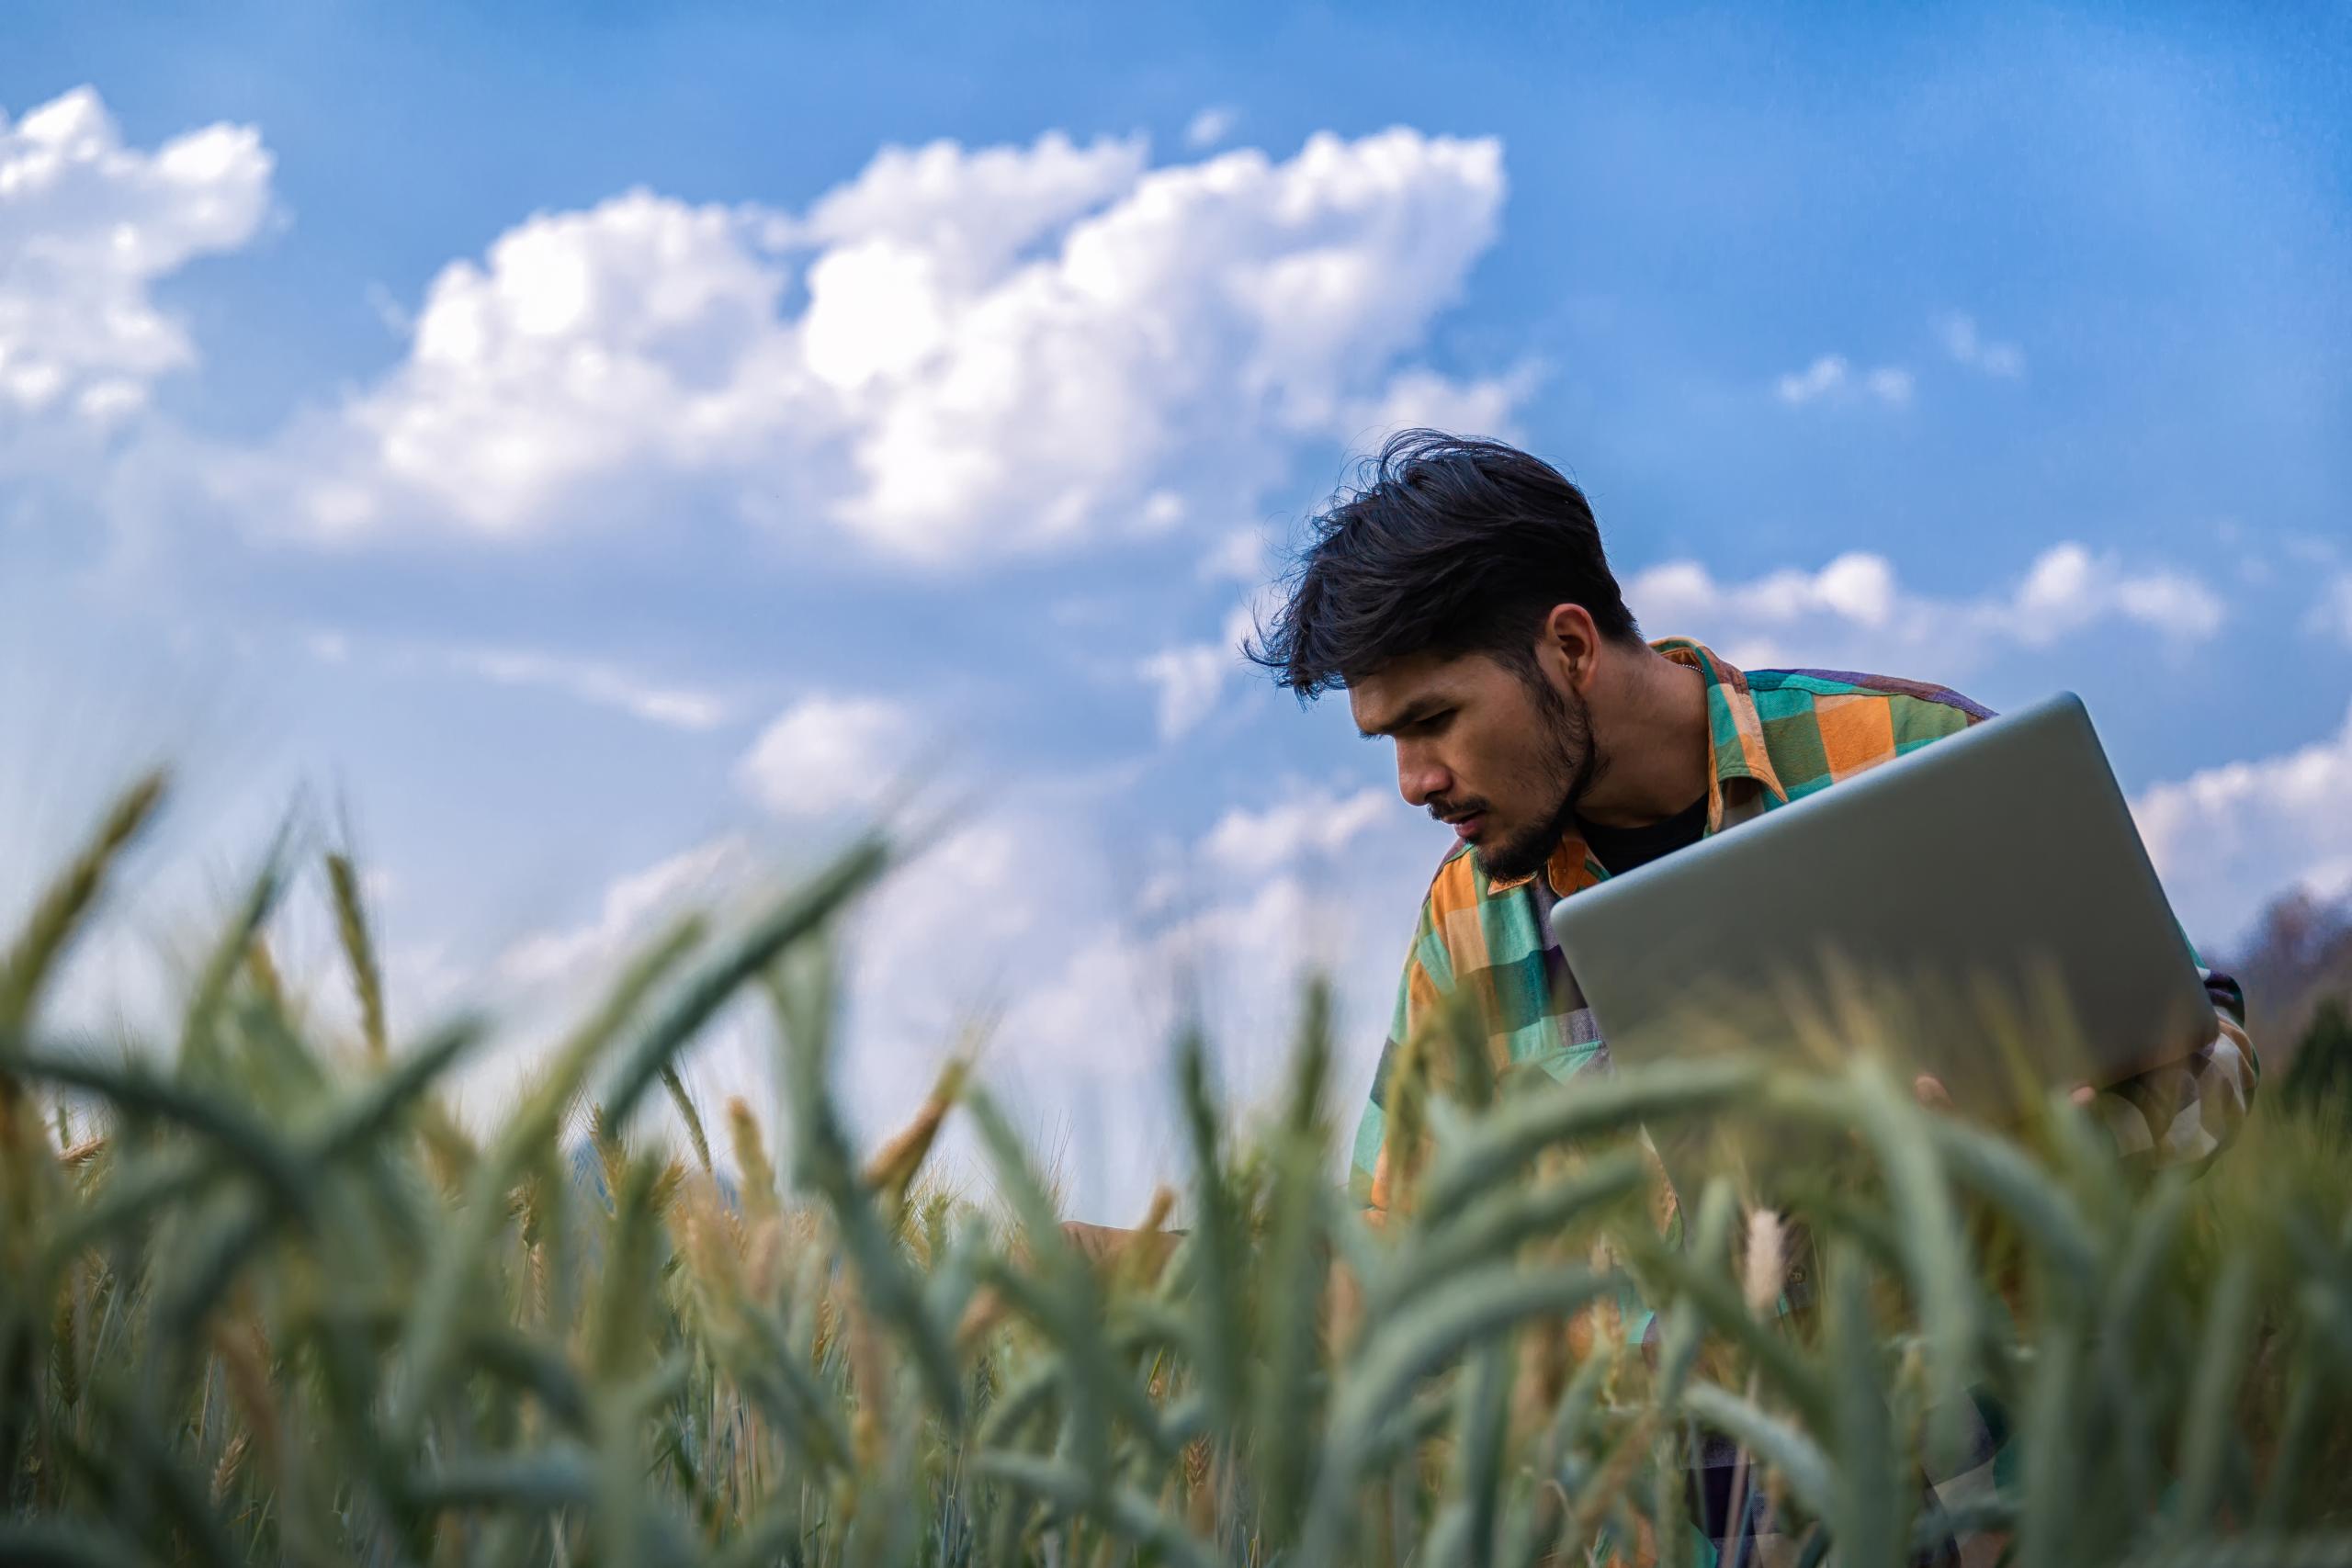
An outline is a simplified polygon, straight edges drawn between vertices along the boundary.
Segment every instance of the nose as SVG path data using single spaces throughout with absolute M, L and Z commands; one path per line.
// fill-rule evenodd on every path
M 1441 762 L 1416 749 L 1400 746 L 1397 751 L 1398 776 L 1400 792 L 1404 799 L 1414 807 L 1423 807 L 1430 798 L 1448 793 L 1452 783 L 1450 773 Z

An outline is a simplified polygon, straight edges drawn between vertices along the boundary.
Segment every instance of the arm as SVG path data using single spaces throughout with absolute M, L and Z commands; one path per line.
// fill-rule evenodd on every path
M 2233 1140 L 2248 1110 L 2260 1070 L 2246 1028 L 2244 993 L 2234 978 L 2206 967 L 2197 959 L 2217 1017 L 2214 1036 L 2184 1059 L 2145 1072 L 2098 1091 L 2078 1089 L 2075 1097 L 2109 1131 L 2125 1163 L 2150 1171 L 2181 1164 L 2199 1169 Z M 1958 721 L 1949 711 L 1905 717 L 1939 736 L 1979 722 L 1973 716 Z M 1923 1085 L 1922 1099 L 1934 1098 Z
M 2213 1037 L 2184 1059 L 2133 1077 L 2099 1092 L 2091 1107 L 2093 1115 L 2109 1128 L 2126 1163 L 2150 1171 L 2180 1164 L 2200 1170 L 2233 1139 L 2247 1112 L 2259 1077 L 2259 1063 L 2246 1030 L 2244 993 L 2234 978 L 2201 965 L 2200 969 L 2214 1007 L 2216 1028 Z
M 1391 1024 L 1354 1140 L 1350 1184 L 1351 1195 L 1377 1220 L 1397 1203 L 1426 1154 L 1426 1128 L 1419 1112 L 1419 1087 L 1428 1079 L 1430 1027 L 1442 1000 L 1452 991 L 1452 962 L 1437 929 L 1430 902 L 1424 900 L 1401 975 Z

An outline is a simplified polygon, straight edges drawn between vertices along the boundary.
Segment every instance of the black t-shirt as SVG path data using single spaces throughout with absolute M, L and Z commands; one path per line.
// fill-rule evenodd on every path
M 1634 828 L 1610 827 L 1578 820 L 1577 828 L 1591 853 L 1611 875 L 1621 875 L 1705 836 L 1708 799 L 1703 795 L 1690 806 L 1672 817 L 1655 823 Z

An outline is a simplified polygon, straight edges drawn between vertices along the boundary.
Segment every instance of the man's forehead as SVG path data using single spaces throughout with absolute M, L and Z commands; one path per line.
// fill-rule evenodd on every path
M 1368 735 L 1383 733 L 1405 719 L 1414 711 L 1455 695 L 1465 676 L 1465 659 L 1439 660 L 1425 655 L 1395 660 L 1351 682 L 1349 689 L 1350 707 L 1360 730 Z

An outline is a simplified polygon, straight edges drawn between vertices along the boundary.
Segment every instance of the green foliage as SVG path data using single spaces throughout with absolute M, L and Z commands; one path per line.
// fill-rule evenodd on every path
M 2319 1003 L 2279 1084 L 2280 1099 L 2300 1111 L 2352 1122 L 2352 1002 L 2342 997 L 2328 997 Z
M 872 839 L 733 930 L 685 919 L 618 970 L 501 1124 L 468 1133 L 442 1107 L 448 1075 L 484 1037 L 469 1022 L 396 1041 L 351 866 L 333 859 L 329 882 L 360 1026 L 346 1042 L 288 998 L 262 945 L 285 878 L 275 853 L 197 973 L 175 1039 L 98 1053 L 44 1026 L 46 985 L 159 794 L 152 780 L 111 809 L 0 964 L 0 1562 L 477 1564 L 1702 1562 L 1683 1477 L 1702 1434 L 1736 1447 L 1737 1489 L 1781 1539 L 1778 1559 L 1894 1565 L 1956 1536 L 2005 1540 L 2018 1564 L 2345 1561 L 2352 1542 L 2352 1163 L 2339 1125 L 2266 1111 L 2211 1176 L 2132 1187 L 2063 1100 L 2014 1137 L 1927 1112 L 1868 1052 L 1813 1069 L 1715 1057 L 1556 1086 L 1477 1078 L 1417 1109 L 1438 1140 L 1409 1210 L 1373 1224 L 1334 1182 L 1330 997 L 1307 987 L 1284 1102 L 1252 1127 L 1220 1103 L 1203 1040 L 1184 1040 L 1175 1086 L 1193 1157 L 1183 1234 L 1149 1233 L 1107 1261 L 1073 1246 L 1009 1120 L 956 1068 L 895 1141 L 862 1167 L 827 1089 L 836 1032 L 833 929 L 892 857 Z M 766 1131 L 740 1101 L 722 1119 L 734 1170 L 721 1171 L 678 1062 L 723 1008 L 765 1002 L 787 1109 L 780 1174 Z M 919 1169 L 946 1117 L 967 1117 L 995 1169 L 999 1208 L 979 1210 L 928 1190 Z M 1968 1463 L 1984 1407 L 2018 1434 L 1966 1497 L 1921 1485 Z M 689 1159 L 628 1136 L 630 1115 L 658 1087 L 688 1132 Z M 1672 1148 L 1692 1206 L 1668 1241 L 1653 1141 Z

